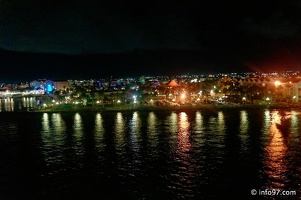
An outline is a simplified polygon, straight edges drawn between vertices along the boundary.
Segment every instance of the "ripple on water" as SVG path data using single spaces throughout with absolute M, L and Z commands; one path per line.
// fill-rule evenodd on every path
M 230 196 L 233 188 L 239 188 L 240 192 L 237 196 L 247 200 L 250 196 L 250 188 L 297 190 L 300 194 L 301 170 L 300 156 L 301 148 L 300 142 L 301 116 L 296 112 L 285 113 L 274 110 L 228 110 L 209 112 L 204 110 L 193 112 L 146 112 L 88 113 L 32 113 L 25 116 L 18 115 L 6 118 L 0 115 L 0 146 L 2 150 L 0 154 L 0 178 L 6 181 L 5 192 L 12 197 L 13 185 L 20 189 L 27 177 L 34 177 L 40 173 L 40 178 L 35 180 L 39 183 L 39 189 L 27 188 L 30 192 L 44 194 L 50 198 L 61 197 L 81 197 L 91 194 L 95 195 L 93 199 L 99 199 L 108 193 L 112 197 L 128 197 L 134 199 L 219 199 Z M 19 184 L 14 182 L 9 177 L 16 173 L 21 180 Z M 215 191 L 229 189 L 228 193 L 223 194 Z

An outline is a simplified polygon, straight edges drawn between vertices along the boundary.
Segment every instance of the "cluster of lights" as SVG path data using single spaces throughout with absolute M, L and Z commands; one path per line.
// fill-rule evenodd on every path
M 190 99 L 194 101 L 201 101 L 203 94 L 203 91 L 196 92 L 184 91 L 185 86 L 181 92 L 176 92 L 176 91 L 165 94 L 165 92 L 160 94 L 158 89 L 147 93 L 149 94 L 153 94 L 156 96 L 161 97 L 168 98 L 169 101 L 175 102 L 182 101 Z M 283 85 L 288 86 L 289 83 L 291 87 L 292 81 L 286 82 L 280 82 L 279 80 L 272 78 L 273 81 L 267 82 L 258 82 L 263 85 L 261 86 L 272 85 L 275 92 L 275 90 L 279 93 L 282 91 L 280 86 Z M 5 92 L 0 92 L 0 94 L 4 94 L 7 98 L 10 95 L 18 94 L 22 94 L 23 96 L 33 94 L 45 94 L 44 90 L 37 90 L 21 92 L 18 92 L 6 90 Z M 218 86 L 212 85 L 208 92 L 209 92 L 212 97 L 208 97 L 216 100 L 221 100 L 228 97 L 222 96 L 221 91 Z M 77 94 L 72 97 L 65 97 L 66 101 L 70 103 L 77 104 L 84 102 L 85 106 L 85 99 L 81 102 L 77 101 L 70 101 L 75 97 L 81 97 Z M 274 100 L 274 96 L 270 94 L 270 97 L 266 97 L 260 100 L 270 101 Z M 290 95 L 289 97 L 291 100 L 298 101 L 298 95 Z M 49 106 L 63 104 L 63 102 L 57 102 L 53 100 L 52 104 L 48 104 Z M 134 104 L 136 104 L 138 98 L 135 94 L 132 98 Z M 201 81 L 195 78 L 190 80 L 191 83 L 196 83 Z M 140 86 L 135 86 L 130 88 L 133 90 L 138 90 Z M 243 96 L 241 99 L 243 102 L 247 102 L 247 98 Z M 121 103 L 122 101 L 115 99 L 112 103 Z M 189 80 L 182 82 L 186 84 L 189 83 Z M 100 104 L 102 101 L 96 101 L 96 104 Z M 91 90 L 87 88 L 86 92 L 91 92 Z M 153 98 L 149 102 L 153 105 Z M 43 104 L 45 108 L 48 105 Z M 251 82 L 254 78 L 250 78 Z M 259 92 L 256 93 L 259 95 Z M 207 90 L 206 92 L 205 94 L 207 94 Z M 223 75 L 226 76 L 228 75 Z M 193 77 L 188 77 L 191 78 Z M 257 80 L 256 83 L 257 85 Z

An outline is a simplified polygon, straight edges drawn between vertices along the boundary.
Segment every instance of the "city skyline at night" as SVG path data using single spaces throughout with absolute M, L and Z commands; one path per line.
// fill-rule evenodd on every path
M 12 200 L 25 199 L 37 200 L 100 199 L 207 199 L 300 198 L 301 168 L 300 156 L 301 146 L 301 0 L 254 0 L 250 1 L 190 0 L 37 0 L 0 0 L 0 199 Z

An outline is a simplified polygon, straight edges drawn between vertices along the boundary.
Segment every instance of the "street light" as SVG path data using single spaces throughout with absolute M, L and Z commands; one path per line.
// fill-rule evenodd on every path
M 281 83 L 280 81 L 275 81 L 276 93 L 276 95 L 278 95 L 278 99 L 277 97 L 278 101 L 280 98 L 279 99 L 279 94 L 278 94 L 279 92 L 278 90 L 277 92 L 279 85 L 280 87 Z M 275 100 L 276 100 L 276 99 L 275 98 Z
M 297 96 L 293 96 L 293 102 L 295 103 L 297 100 Z
M 133 95 L 134 103 L 136 103 L 136 96 L 134 94 L 134 97 Z

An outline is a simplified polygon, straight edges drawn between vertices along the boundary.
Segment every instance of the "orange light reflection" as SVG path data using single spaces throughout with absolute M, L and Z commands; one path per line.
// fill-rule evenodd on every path
M 284 187 L 283 178 L 284 174 L 287 170 L 287 168 L 284 162 L 284 158 L 287 152 L 287 148 L 284 142 L 283 138 L 282 133 L 277 126 L 277 125 L 281 125 L 281 117 L 278 111 L 273 111 L 270 116 L 265 116 L 267 117 L 271 117 L 270 123 L 270 127 L 268 131 L 269 135 L 269 142 L 265 149 L 267 153 L 266 163 L 265 163 L 267 167 L 267 174 L 269 177 L 270 183 L 268 183 L 268 187 L 275 189 L 275 188 L 279 188 Z
M 179 121 L 178 124 L 179 122 L 178 142 L 178 150 L 182 153 L 184 154 L 185 157 L 185 152 L 187 152 L 190 150 L 191 144 L 189 140 L 189 132 L 190 124 L 188 120 L 187 114 L 185 112 L 181 112 L 179 117 L 180 117 Z
M 182 112 L 178 114 L 179 119 L 178 122 L 178 134 L 177 136 L 178 144 L 177 148 L 176 153 L 177 154 L 176 159 L 179 165 L 176 169 L 177 173 L 180 171 L 182 175 L 178 177 L 180 182 L 188 188 L 193 186 L 194 184 L 194 174 L 196 173 L 197 167 L 194 162 L 196 162 L 191 155 L 191 149 L 192 147 L 190 139 L 190 125 L 188 117 L 186 113 Z

